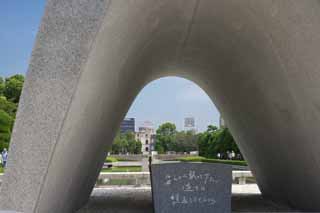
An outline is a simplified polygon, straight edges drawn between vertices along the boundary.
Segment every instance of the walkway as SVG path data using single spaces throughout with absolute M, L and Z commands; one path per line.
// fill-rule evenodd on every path
M 137 188 L 129 187 L 109 187 L 105 188 L 95 188 L 87 205 L 76 213 L 148 213 L 152 213 L 152 204 L 150 187 L 141 187 Z M 249 184 L 247 185 L 233 185 L 232 208 L 232 212 L 294 212 L 293 210 L 285 206 L 278 205 L 268 200 L 263 199 L 256 184 Z

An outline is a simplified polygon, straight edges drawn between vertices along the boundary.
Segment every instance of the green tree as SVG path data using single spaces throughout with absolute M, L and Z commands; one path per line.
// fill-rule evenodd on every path
M 131 154 L 140 154 L 141 152 L 142 143 L 141 142 L 136 140 L 135 138 L 135 134 L 132 132 L 127 132 L 123 134 L 123 138 L 127 141 L 127 152 Z
M 17 104 L 14 103 L 7 100 L 8 99 L 4 96 L 0 96 L 0 109 L 4 111 L 9 114 L 12 118 L 15 118 L 15 116 L 17 109 Z
M 10 115 L 5 112 L 6 111 L 0 110 L 0 150 L 2 150 L 4 148 L 8 148 L 10 140 L 11 130 L 13 124 L 13 120 Z
M 136 139 L 135 145 L 136 143 L 135 147 L 134 154 L 141 154 L 142 145 L 141 141 L 137 140 Z
M 159 126 L 159 127 L 156 131 L 156 139 L 155 150 L 159 152 L 157 153 L 164 153 L 168 151 L 174 151 L 176 145 L 175 142 L 176 133 L 177 133 L 175 124 L 167 122 Z
M 5 83 L 3 78 L 1 76 L 0 79 L 0 96 L 2 96 L 5 88 Z
M 127 132 L 123 134 L 122 134 L 119 132 L 118 132 L 113 142 L 112 149 L 112 153 L 115 154 L 124 154 L 128 153 L 133 154 L 140 154 L 142 145 L 141 142 L 136 140 L 135 138 L 135 134 L 132 132 Z
M 217 145 L 216 152 L 225 153 L 229 151 L 233 151 L 236 153 L 240 153 L 240 151 L 235 141 L 228 128 L 223 128 L 219 134 L 219 135 L 217 139 Z
M 24 76 L 22 75 L 15 75 L 8 78 L 6 78 L 4 91 L 3 92 L 4 96 L 10 101 L 15 102 L 13 103 L 18 103 L 20 98 L 21 93 L 24 81 Z
M 116 135 L 116 136 L 113 141 L 112 147 L 111 149 L 113 154 L 120 154 L 121 152 L 121 142 L 120 133 L 119 131 Z
M 14 75 L 4 80 L 1 76 L 0 79 L 0 151 L 4 148 L 8 148 L 9 144 L 13 125 L 16 114 L 17 108 L 23 85 L 24 79 L 24 75 Z
M 175 142 L 175 150 L 173 151 L 180 152 L 187 152 L 194 151 L 198 150 L 198 146 L 197 139 L 198 141 L 197 135 L 193 132 L 195 131 L 181 131 L 176 133 Z
M 215 146 L 216 142 L 219 132 L 218 128 L 215 126 L 209 125 L 207 129 L 208 130 L 204 132 L 199 134 L 198 137 L 199 155 L 204 157 L 211 158 L 215 157 L 214 154 L 215 150 Z
M 233 151 L 237 154 L 241 154 L 239 149 L 237 145 L 228 128 L 224 128 L 220 129 L 214 126 L 208 126 L 208 130 L 203 133 L 199 134 L 198 140 L 199 150 L 199 155 L 204 157 L 211 158 L 216 158 L 218 153 L 222 154 L 224 158 L 226 158 L 226 154 L 229 150 L 229 152 Z

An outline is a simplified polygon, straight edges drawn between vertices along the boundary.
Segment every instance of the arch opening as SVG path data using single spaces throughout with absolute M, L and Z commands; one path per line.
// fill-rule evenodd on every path
M 162 124 L 166 122 L 170 122 L 174 124 L 177 131 L 187 131 L 191 130 L 195 133 L 203 132 L 207 130 L 209 125 L 213 125 L 219 128 L 221 120 L 220 114 L 207 94 L 198 85 L 191 81 L 184 78 L 171 76 L 160 78 L 149 83 L 145 86 L 136 97 L 120 126 L 120 133 L 131 132 L 135 133 L 135 138 L 143 142 L 142 150 L 144 151 L 147 144 L 149 150 L 154 143 L 155 130 Z M 195 127 L 195 119 L 197 124 Z

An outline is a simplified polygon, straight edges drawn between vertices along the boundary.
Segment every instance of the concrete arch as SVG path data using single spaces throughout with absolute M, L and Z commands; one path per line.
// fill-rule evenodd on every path
M 320 185 L 318 179 L 320 157 L 318 153 L 320 136 L 318 132 L 319 120 L 319 79 L 320 21 L 319 0 L 304 1 L 204 0 L 183 1 L 177 0 L 150 1 L 72 0 L 49 0 L 33 52 L 12 138 L 8 165 L 0 193 L 0 208 L 25 212 L 73 212 L 87 201 L 105 156 L 104 146 L 106 140 L 111 142 L 115 131 L 126 111 L 142 86 L 154 79 L 172 74 L 191 79 L 204 89 L 213 100 L 228 123 L 253 172 L 264 195 L 278 202 L 289 204 L 301 209 L 320 211 L 319 193 Z

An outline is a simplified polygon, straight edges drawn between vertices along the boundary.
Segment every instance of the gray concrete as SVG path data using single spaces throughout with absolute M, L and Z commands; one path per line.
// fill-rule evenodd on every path
M 22 212 L 10 211 L 0 211 L 0 213 L 20 213 Z
M 236 139 L 265 197 L 306 210 L 320 211 L 319 181 L 320 169 L 319 140 L 320 112 L 320 57 L 320 4 L 318 0 L 258 0 L 189 0 L 164 0 L 160 1 L 142 0 L 133 1 L 121 0 L 48 0 L 46 9 L 34 48 L 22 95 L 12 138 L 8 166 L 0 194 L 0 209 L 9 209 L 29 213 L 74 212 L 86 203 L 106 155 L 105 148 L 112 140 L 121 121 L 138 92 L 148 83 L 163 76 L 179 76 L 192 80 L 205 90 L 215 103 Z
M 143 158 L 141 162 L 142 164 L 142 172 L 149 172 L 150 171 L 149 166 L 149 159 L 147 158 Z
M 148 172 L 102 172 L 104 173 L 100 173 L 98 179 L 99 180 L 103 183 L 108 183 L 109 181 L 116 180 L 132 180 L 131 184 L 134 184 L 135 186 L 146 185 L 150 185 L 151 181 L 150 180 L 150 173 Z
M 81 209 L 77 213 L 153 213 L 150 188 L 132 188 L 124 187 L 122 188 L 104 188 L 94 189 L 88 203 Z M 261 194 L 253 193 L 248 194 L 244 193 L 235 193 L 232 197 L 232 213 L 239 212 L 283 212 L 299 212 L 293 209 L 286 206 L 277 204 L 269 200 L 262 198 Z M 250 188 L 252 184 L 246 186 Z

